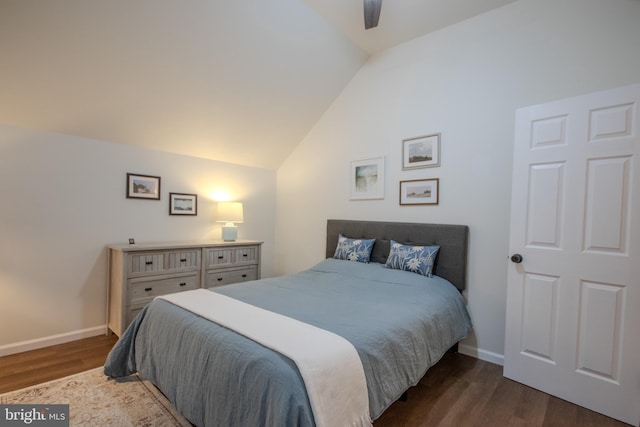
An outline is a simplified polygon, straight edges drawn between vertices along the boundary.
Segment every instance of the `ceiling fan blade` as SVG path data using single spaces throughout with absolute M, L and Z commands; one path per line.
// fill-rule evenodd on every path
M 364 10 L 365 30 L 376 27 L 378 24 L 382 4 L 382 0 L 364 0 Z

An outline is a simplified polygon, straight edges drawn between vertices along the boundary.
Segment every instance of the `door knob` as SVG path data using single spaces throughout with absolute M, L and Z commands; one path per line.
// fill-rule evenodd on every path
M 517 264 L 522 262 L 523 260 L 523 258 L 521 254 L 516 254 L 518 253 L 514 254 L 513 254 L 510 259 L 512 262 L 517 263 Z

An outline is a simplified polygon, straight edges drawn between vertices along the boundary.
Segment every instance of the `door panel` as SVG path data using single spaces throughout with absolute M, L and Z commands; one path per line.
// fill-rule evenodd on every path
M 561 227 L 562 209 L 561 203 L 563 199 L 564 163 L 543 164 L 531 165 L 530 178 L 527 223 L 527 246 L 540 246 L 550 248 L 560 248 Z
M 555 363 L 555 344 L 557 333 L 557 301 L 558 277 L 546 276 L 535 274 L 527 274 L 525 278 L 523 299 L 524 303 L 522 347 L 521 351 L 529 356 L 541 359 L 550 363 Z
M 621 309 L 624 303 L 624 287 L 609 284 L 588 282 L 581 283 L 581 312 L 579 328 L 579 346 L 577 372 L 598 377 L 602 379 L 617 382 L 619 379 L 620 335 L 622 316 Z
M 585 225 L 585 238 L 584 251 L 603 251 L 615 253 L 626 253 L 627 225 L 629 202 L 629 185 L 631 157 L 626 155 L 625 157 L 590 159 L 587 165 L 587 197 Z
M 504 376 L 634 425 L 640 424 L 640 197 L 640 156 L 639 117 L 640 84 L 520 109 L 516 115 L 510 245 L 511 253 L 523 254 L 523 262 L 509 264 Z

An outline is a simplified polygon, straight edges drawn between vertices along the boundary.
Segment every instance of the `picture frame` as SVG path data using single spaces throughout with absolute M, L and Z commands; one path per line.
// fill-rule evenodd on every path
M 350 182 L 350 200 L 361 200 L 384 199 L 385 182 L 384 165 L 384 156 L 372 158 L 357 160 L 351 162 Z
M 177 193 L 169 193 L 169 215 L 188 215 L 197 216 L 197 194 Z
M 160 200 L 161 196 L 161 177 L 157 176 L 146 175 L 131 173 L 127 173 L 127 188 L 126 197 L 136 199 Z
M 439 178 L 430 178 L 428 179 L 423 179 L 400 181 L 400 194 L 399 205 L 439 205 Z
M 441 133 L 428 135 L 405 139 L 402 140 L 402 170 L 407 170 L 440 166 L 440 147 Z

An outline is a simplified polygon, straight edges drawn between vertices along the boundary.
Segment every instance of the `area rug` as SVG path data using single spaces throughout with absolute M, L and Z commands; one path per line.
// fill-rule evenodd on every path
M 102 373 L 104 368 L 100 367 L 60 379 L 0 395 L 0 404 L 69 404 L 70 426 L 192 426 L 189 422 L 177 412 L 171 403 L 149 382 L 141 379 L 136 374 L 122 379 L 109 379 Z

